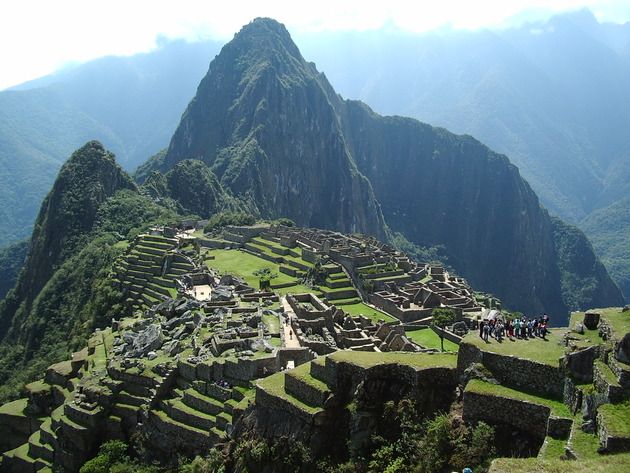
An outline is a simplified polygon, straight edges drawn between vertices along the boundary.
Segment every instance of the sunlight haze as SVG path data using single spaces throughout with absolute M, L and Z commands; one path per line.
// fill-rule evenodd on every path
M 63 0 L 56 2 L 36 0 L 4 2 L 0 19 L 0 39 L 2 46 L 2 73 L 0 77 L 0 90 L 50 73 L 63 66 L 107 55 L 126 55 L 153 50 L 159 37 L 171 39 L 182 38 L 191 41 L 210 38 L 228 41 L 244 25 L 259 16 L 271 17 L 285 24 L 292 34 L 321 31 L 394 29 L 421 32 L 443 27 L 459 29 L 473 29 L 481 27 L 499 27 L 520 14 L 529 20 L 544 18 L 552 13 L 565 10 L 588 7 L 601 22 L 625 23 L 630 17 L 630 3 L 625 0 L 517 0 L 509 2 L 494 0 L 472 2 L 457 0 L 407 2 L 395 0 L 365 7 L 365 1 L 319 2 L 312 8 L 305 7 L 305 3 L 288 1 L 242 1 L 228 4 L 195 0 L 172 2 L 147 0 L 96 2 L 81 0 Z

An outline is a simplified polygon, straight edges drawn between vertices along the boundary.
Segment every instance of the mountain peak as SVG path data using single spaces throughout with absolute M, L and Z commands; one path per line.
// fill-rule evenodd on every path
M 115 161 L 114 154 L 106 150 L 99 141 L 90 141 L 72 154 L 62 167 L 51 190 L 42 203 L 41 209 L 36 221 L 26 266 L 26 273 L 33 277 L 24 286 L 30 294 L 36 294 L 55 270 L 80 244 L 83 237 L 92 229 L 100 206 L 119 189 L 136 189 L 135 184 L 129 175 L 123 171 Z
M 241 29 L 235 36 L 233 40 L 224 47 L 222 54 L 228 59 L 239 58 L 237 66 L 244 67 L 250 67 L 264 64 L 273 66 L 283 75 L 292 75 L 299 71 L 303 73 L 307 64 L 303 58 L 297 46 L 293 41 L 288 31 L 284 25 L 270 18 L 257 18 Z

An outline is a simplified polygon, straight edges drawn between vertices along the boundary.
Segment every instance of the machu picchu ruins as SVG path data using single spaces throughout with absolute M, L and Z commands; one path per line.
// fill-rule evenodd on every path
M 625 416 L 630 395 L 630 354 L 621 308 L 575 315 L 571 323 L 582 330 L 554 329 L 553 340 L 517 340 L 514 345 L 484 342 L 478 333 L 479 322 L 501 313 L 500 301 L 477 292 L 439 265 L 417 262 L 371 237 L 269 224 L 242 227 L 229 226 L 214 235 L 157 227 L 129 242 L 109 277 L 124 291 L 128 315 L 93 333 L 86 347 L 69 360 L 50 366 L 42 380 L 27 385 L 24 397 L 0 407 L 2 471 L 18 472 L 53 471 L 75 472 L 96 453 L 103 441 L 141 436 L 154 458 L 168 465 L 179 455 L 202 455 L 213 446 L 248 433 L 307 441 L 315 453 L 331 448 L 330 443 L 351 436 L 359 443 L 368 441 L 370 421 L 350 428 L 353 404 L 367 420 L 371 409 L 391 399 L 414 398 L 426 413 L 448 410 L 458 403 L 465 422 L 485 421 L 513 439 L 515 445 L 499 445 L 500 453 L 522 457 L 541 456 L 559 446 L 570 457 L 581 458 L 585 435 L 591 435 L 590 445 L 613 453 L 630 451 L 630 432 L 610 421 L 623 410 Z M 413 333 L 437 331 L 460 350 L 443 353 L 414 340 Z M 437 308 L 452 308 L 456 317 L 445 331 L 432 325 L 432 311 Z M 232 256 L 249 268 L 238 274 L 229 271 Z M 264 288 L 252 269 L 271 268 Z

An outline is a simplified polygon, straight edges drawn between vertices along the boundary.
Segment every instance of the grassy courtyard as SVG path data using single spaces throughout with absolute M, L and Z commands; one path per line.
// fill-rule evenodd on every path
M 426 328 L 412 331 L 407 329 L 406 333 L 409 338 L 416 343 L 428 348 L 432 348 L 441 349 L 440 337 L 430 328 Z M 458 351 L 459 345 L 444 338 L 444 351 Z
M 564 356 L 564 350 L 563 335 L 569 329 L 563 328 L 552 328 L 547 335 L 545 340 L 539 337 L 535 337 L 527 339 L 505 338 L 500 342 L 490 336 L 488 343 L 479 337 L 477 329 L 466 335 L 463 341 L 475 345 L 483 350 L 503 355 L 510 355 L 535 361 L 548 364 L 555 367 L 559 366 L 559 359 Z

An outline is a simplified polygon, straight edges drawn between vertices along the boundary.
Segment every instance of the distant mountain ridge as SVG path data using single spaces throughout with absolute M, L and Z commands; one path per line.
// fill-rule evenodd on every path
M 257 19 L 242 29 L 212 63 L 195 96 L 187 108 L 167 150 L 140 169 L 143 176 L 151 170 L 167 171 L 189 157 L 204 162 L 216 176 L 222 188 L 246 210 L 262 218 L 289 217 L 301 225 L 374 235 L 382 239 L 392 232 L 400 232 L 413 243 L 424 246 L 444 245 L 452 266 L 475 286 L 492 292 L 507 304 L 530 314 L 546 311 L 564 318 L 572 307 L 561 293 L 563 270 L 558 264 L 557 252 L 561 242 L 554 238 L 551 220 L 534 193 L 505 156 L 498 155 L 471 137 L 459 136 L 404 117 L 381 117 L 359 102 L 343 101 L 313 64 L 306 63 L 284 27 L 271 19 Z M 582 269 L 598 282 L 578 304 L 614 305 L 623 303 L 623 298 L 601 264 Z M 590 246 L 587 242 L 579 248 L 588 253 Z

